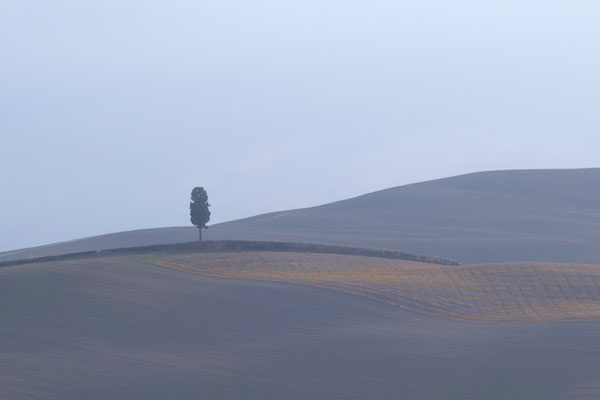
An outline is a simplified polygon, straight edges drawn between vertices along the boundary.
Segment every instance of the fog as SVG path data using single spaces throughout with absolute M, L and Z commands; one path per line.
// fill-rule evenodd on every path
M 599 3 L 592 1 L 312 1 L 128 1 L 24 1 L 0 2 L 0 239 L 0 251 L 104 233 L 147 227 L 187 225 L 189 193 L 195 185 L 206 187 L 213 211 L 213 223 L 270 211 L 315 205 L 389 187 L 473 171 L 524 168 L 569 168 L 598 166 L 600 108 Z

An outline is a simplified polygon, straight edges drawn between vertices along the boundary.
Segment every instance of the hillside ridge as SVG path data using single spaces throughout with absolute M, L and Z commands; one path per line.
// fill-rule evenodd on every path
M 45 262 L 132 254 L 158 252 L 220 252 L 243 251 L 299 252 L 325 254 L 351 255 L 414 261 L 425 263 L 452 266 L 461 265 L 457 261 L 441 258 L 390 250 L 373 249 L 343 246 L 331 246 L 318 244 L 304 243 L 276 242 L 232 240 L 223 240 L 221 241 L 202 241 L 144 246 L 128 247 L 90 251 L 6 261 L 0 262 L 0 268 L 19 265 Z
M 478 172 L 398 186 L 317 206 L 273 212 L 211 225 L 204 235 L 207 240 L 274 241 L 395 250 L 417 254 L 424 254 L 473 264 L 524 261 L 600 264 L 600 179 L 600 168 L 516 170 Z M 95 236 L 37 247 L 0 252 L 2 261 L 115 248 L 186 242 L 196 240 L 197 231 L 192 226 L 135 230 Z

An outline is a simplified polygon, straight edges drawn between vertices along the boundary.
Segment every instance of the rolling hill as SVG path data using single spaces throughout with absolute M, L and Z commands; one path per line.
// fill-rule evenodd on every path
M 600 365 L 598 361 L 600 266 L 535 263 L 511 265 L 436 265 L 407 260 L 338 254 L 250 251 L 200 253 L 191 251 L 163 251 L 73 259 L 0 267 L 0 398 L 13 400 L 58 398 L 113 399 L 215 398 L 278 399 L 363 399 L 367 398 L 488 399 L 596 399 L 600 394 Z
M 481 172 L 392 188 L 341 201 L 309 208 L 276 212 L 214 225 L 206 233 L 206 238 L 215 240 L 228 239 L 304 242 L 398 250 L 448 258 L 470 263 L 539 261 L 600 264 L 600 168 L 567 170 L 524 170 Z M 193 227 L 175 227 L 123 232 L 33 248 L 0 253 L 0 260 L 5 260 L 108 248 L 192 241 L 197 235 Z

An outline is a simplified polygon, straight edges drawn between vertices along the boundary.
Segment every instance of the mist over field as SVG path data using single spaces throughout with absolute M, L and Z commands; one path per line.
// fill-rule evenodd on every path
M 3 2 L 0 6 L 0 34 L 4 56 L 0 68 L 0 183 L 0 251 L 132 229 L 187 225 L 186 203 L 192 186 L 200 184 L 210 190 L 214 223 L 274 211 L 317 205 L 400 185 L 476 171 L 524 168 L 568 168 L 597 166 L 600 57 L 594 47 L 600 38 L 597 17 L 600 6 L 594 1 L 422 1 L 394 2 L 292 1 L 157 1 L 113 0 L 91 3 L 68 0 L 59 2 Z
M 588 0 L 340 1 L 125 0 L 41 2 L 22 0 L 0 2 L 0 373 L 0 400 L 97 399 L 432 399 L 556 399 L 597 400 L 600 396 L 600 137 L 600 54 L 600 3 Z

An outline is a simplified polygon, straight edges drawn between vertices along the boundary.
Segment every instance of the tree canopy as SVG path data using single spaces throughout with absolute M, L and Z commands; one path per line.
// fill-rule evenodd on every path
M 202 240 L 202 229 L 208 228 L 206 225 L 210 218 L 211 213 L 209 209 L 208 196 L 206 190 L 202 187 L 196 187 L 191 191 L 190 214 L 190 219 L 192 224 L 198 228 L 199 232 L 199 240 Z

